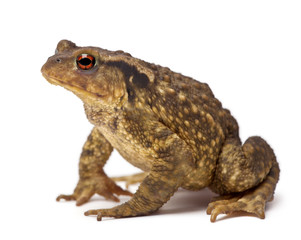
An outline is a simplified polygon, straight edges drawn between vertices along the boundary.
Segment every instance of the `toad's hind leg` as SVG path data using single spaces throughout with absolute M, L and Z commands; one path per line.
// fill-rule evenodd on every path
M 227 140 L 223 148 L 219 158 L 214 181 L 210 187 L 216 192 L 223 195 L 208 205 L 207 214 L 211 214 L 211 221 L 214 222 L 219 214 L 226 214 L 243 211 L 254 214 L 260 218 L 264 218 L 264 211 L 266 202 L 272 200 L 275 188 L 279 178 L 279 167 L 272 149 L 261 137 L 250 137 L 243 146 L 241 146 L 239 140 L 233 139 Z

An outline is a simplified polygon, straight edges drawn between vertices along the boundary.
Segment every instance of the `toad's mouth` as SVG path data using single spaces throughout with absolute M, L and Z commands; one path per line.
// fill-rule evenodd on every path
M 90 92 L 85 89 L 81 88 L 82 87 L 75 86 L 71 84 L 63 82 L 58 79 L 48 75 L 43 72 L 42 73 L 43 77 L 51 84 L 61 86 L 79 96 L 80 97 L 87 97 L 95 99 L 95 98 L 100 99 L 98 98 L 103 98 L 106 96 L 104 95 Z

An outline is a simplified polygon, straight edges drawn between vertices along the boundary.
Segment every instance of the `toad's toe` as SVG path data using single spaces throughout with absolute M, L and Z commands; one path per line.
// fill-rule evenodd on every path
M 263 199 L 257 198 L 251 199 L 248 197 L 243 197 L 239 198 L 237 197 L 236 197 L 224 200 L 218 200 L 214 202 L 213 202 L 208 205 L 207 214 L 211 214 L 210 222 L 215 222 L 219 214 L 226 214 L 228 215 L 233 213 L 246 212 L 254 215 L 262 219 L 266 217 L 264 212 L 265 206 L 265 202 Z

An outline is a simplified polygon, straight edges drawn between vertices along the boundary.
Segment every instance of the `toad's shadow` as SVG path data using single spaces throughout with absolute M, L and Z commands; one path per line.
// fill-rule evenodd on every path
M 208 189 L 205 189 L 198 191 L 195 192 L 182 189 L 179 189 L 169 201 L 153 215 L 172 214 L 184 213 L 190 212 L 201 211 L 206 210 L 209 203 L 212 198 L 213 197 L 217 195 L 215 194 Z

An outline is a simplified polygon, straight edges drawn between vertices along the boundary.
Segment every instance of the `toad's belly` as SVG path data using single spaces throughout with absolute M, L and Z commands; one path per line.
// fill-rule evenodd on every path
M 136 167 L 146 172 L 150 171 L 155 160 L 155 158 L 148 152 L 145 149 L 130 145 L 122 141 L 115 139 L 109 140 L 114 148 L 118 151 L 123 158 Z M 216 161 L 212 161 L 210 166 L 206 166 L 201 162 L 198 163 L 196 167 L 192 168 L 190 172 L 183 178 L 183 182 L 181 187 L 189 190 L 196 191 L 209 186 L 212 180 L 215 165 L 214 162 Z
M 138 153 L 134 150 L 136 149 L 126 148 L 116 148 L 122 157 L 134 166 L 146 172 L 149 172 L 151 169 L 152 165 L 154 161 L 154 158 L 153 158 L 147 154 L 143 154 L 140 152 Z
M 154 156 L 154 152 L 150 149 L 142 147 L 140 144 L 129 141 L 126 136 L 118 136 L 118 134 L 114 134 L 109 130 L 105 128 L 100 128 L 101 132 L 104 136 L 110 143 L 120 154 L 123 158 L 136 167 L 144 171 L 149 172 L 155 159 Z
M 121 133 L 113 133 L 111 129 L 105 128 L 98 128 L 104 136 L 110 143 L 120 154 L 123 158 L 136 167 L 146 172 L 150 171 L 156 158 L 156 153 L 150 148 L 143 147 L 142 145 L 137 142 L 131 141 L 128 136 Z M 186 189 L 195 191 L 206 187 L 211 183 L 218 156 L 218 154 L 212 154 L 209 158 L 209 156 L 205 154 L 195 153 L 198 160 L 196 164 L 183 179 L 181 187 Z M 199 157 L 203 155 L 203 158 Z

